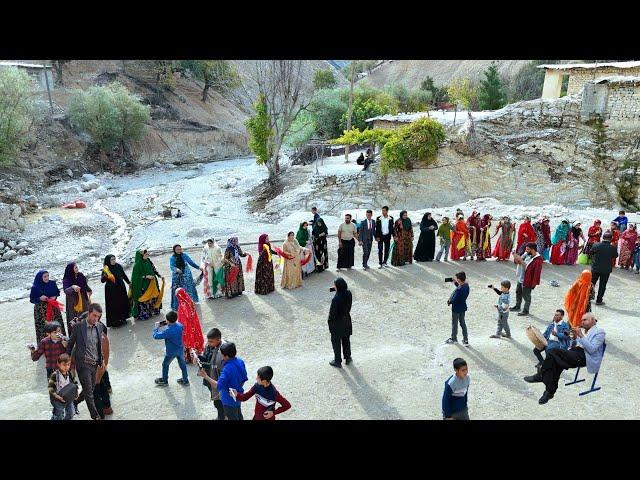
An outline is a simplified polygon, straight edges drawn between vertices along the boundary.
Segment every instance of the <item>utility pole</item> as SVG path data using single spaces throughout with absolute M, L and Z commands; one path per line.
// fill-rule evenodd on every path
M 47 69 L 48 68 L 45 64 L 44 67 L 44 73 L 46 84 L 48 96 L 48 98 L 50 106 L 51 116 L 54 113 L 53 108 L 51 95 Z
M 350 64 L 350 86 L 349 99 L 347 121 L 347 131 L 351 130 L 352 111 L 353 101 L 354 76 L 355 65 L 355 61 L 352 60 Z M 350 148 L 349 149 L 349 145 L 345 145 L 345 163 L 348 163 L 349 161 L 348 157 Z

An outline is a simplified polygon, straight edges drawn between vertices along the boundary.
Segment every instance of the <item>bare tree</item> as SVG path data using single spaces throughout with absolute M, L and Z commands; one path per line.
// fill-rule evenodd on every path
M 310 99 L 305 99 L 303 93 L 302 60 L 261 60 L 255 62 L 255 67 L 250 79 L 256 83 L 259 92 L 263 94 L 268 114 L 271 131 L 268 141 L 269 158 L 266 163 L 270 178 L 276 176 L 280 171 L 279 159 L 282 146 L 285 138 L 290 131 L 292 125 L 300 112 L 307 107 Z
M 70 62 L 69 60 L 51 60 L 52 65 L 56 74 L 55 77 L 55 83 L 60 86 L 64 86 L 63 79 L 63 69 L 64 65 Z

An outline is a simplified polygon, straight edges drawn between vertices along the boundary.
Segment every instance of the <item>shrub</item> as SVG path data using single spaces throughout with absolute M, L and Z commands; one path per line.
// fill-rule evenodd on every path
M 250 149 L 256 156 L 256 163 L 260 165 L 267 164 L 270 158 L 268 144 L 272 131 L 270 124 L 270 119 L 267 110 L 266 100 L 264 94 L 260 93 L 254 104 L 256 114 L 245 122 L 245 125 L 249 134 L 249 140 L 248 145 Z
M 330 89 L 334 87 L 338 83 L 332 71 L 330 70 L 317 70 L 314 75 L 313 83 L 316 90 L 325 89 Z
M 480 85 L 478 89 L 478 99 L 479 107 L 483 110 L 496 110 L 502 108 L 506 103 L 506 95 L 503 82 L 500 77 L 495 63 L 492 63 L 484 73 L 485 78 L 480 81 Z

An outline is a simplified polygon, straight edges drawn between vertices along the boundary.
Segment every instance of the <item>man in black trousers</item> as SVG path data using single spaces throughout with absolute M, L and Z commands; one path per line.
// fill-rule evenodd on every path
M 388 215 L 389 210 L 388 206 L 382 206 L 382 215 L 376 218 L 375 237 L 378 244 L 379 269 L 383 268 L 383 266 L 387 266 L 388 257 L 389 255 L 390 243 L 393 232 L 393 224 L 394 222 L 393 217 Z M 383 255 L 383 247 L 384 249 L 384 258 Z
M 92 303 L 89 307 L 86 317 L 74 325 L 67 346 L 67 353 L 73 357 L 76 367 L 78 378 L 82 386 L 82 391 L 77 401 L 85 400 L 93 420 L 101 420 L 94 399 L 94 391 L 96 384 L 96 371 L 103 364 L 102 335 L 106 333 L 106 328 L 99 320 L 103 312 L 100 304 Z
M 328 323 L 334 355 L 334 360 L 329 362 L 330 365 L 337 368 L 342 368 L 341 364 L 343 354 L 347 366 L 352 362 L 350 342 L 350 337 L 352 334 L 352 323 L 350 313 L 352 302 L 352 296 L 348 288 L 346 281 L 339 276 L 334 282 L 334 287 L 336 294 L 332 300 L 328 319 Z
M 358 227 L 358 233 L 359 245 L 363 247 L 363 269 L 367 270 L 369 269 L 368 262 L 372 246 L 373 239 L 375 234 L 375 223 L 372 219 L 372 210 L 366 210 L 366 219 L 361 221 Z
M 596 305 L 604 305 L 603 297 L 605 292 L 607 283 L 612 270 L 613 260 L 618 257 L 617 248 L 611 245 L 612 237 L 612 233 L 608 231 L 603 234 L 602 241 L 593 245 L 590 251 L 591 260 L 592 282 L 594 286 L 599 279 L 598 291 L 596 299 Z

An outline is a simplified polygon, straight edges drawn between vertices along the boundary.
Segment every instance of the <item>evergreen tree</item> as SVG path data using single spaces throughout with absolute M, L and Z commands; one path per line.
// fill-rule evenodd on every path
M 484 110 L 495 110 L 503 107 L 506 103 L 506 95 L 504 86 L 502 80 L 501 80 L 495 63 L 492 63 L 484 73 L 485 79 L 481 80 L 478 95 L 479 107 Z

